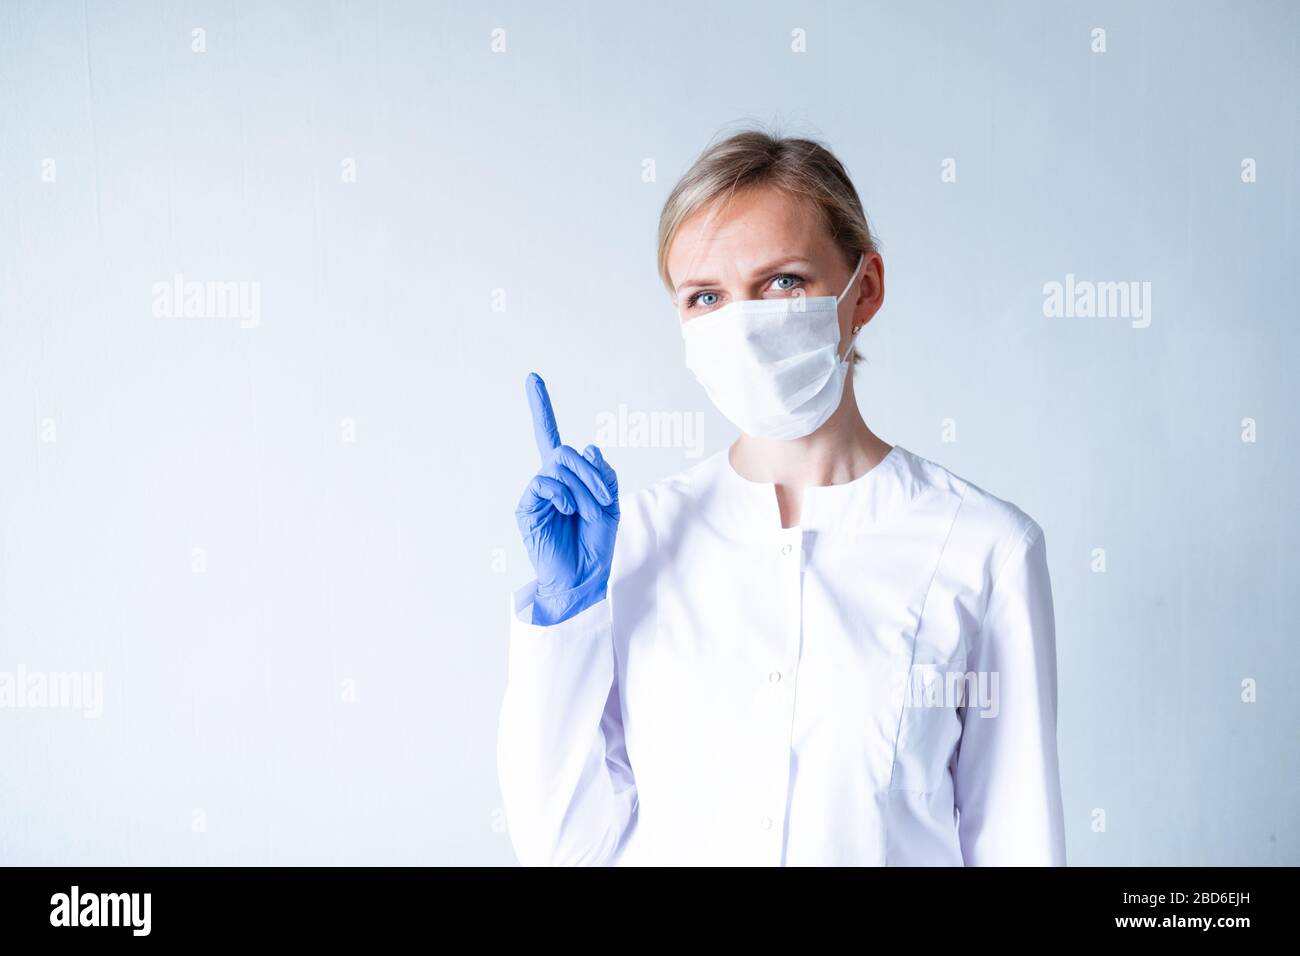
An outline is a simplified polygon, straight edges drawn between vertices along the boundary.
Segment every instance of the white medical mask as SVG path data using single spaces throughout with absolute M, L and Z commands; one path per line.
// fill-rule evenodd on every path
M 687 364 L 720 412 L 747 435 L 785 440 L 798 439 L 814 432 L 836 411 L 843 396 L 856 331 L 842 359 L 838 352 L 840 329 L 838 307 L 856 279 L 865 257 L 861 255 L 848 284 L 839 296 L 801 296 L 735 301 L 709 313 L 681 323 Z

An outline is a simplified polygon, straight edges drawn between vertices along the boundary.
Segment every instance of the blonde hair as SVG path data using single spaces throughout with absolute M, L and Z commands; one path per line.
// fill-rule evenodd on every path
M 822 218 L 851 268 L 862 254 L 869 257 L 879 249 L 856 190 L 840 160 L 822 143 L 808 138 L 787 137 L 759 128 L 750 128 L 734 134 L 707 147 L 675 185 L 664 204 L 659 221 L 657 264 L 661 279 L 671 293 L 672 287 L 666 265 L 667 253 L 682 224 L 697 212 L 715 205 L 720 207 L 740 190 L 770 185 L 810 204 Z M 855 348 L 854 361 L 860 356 Z

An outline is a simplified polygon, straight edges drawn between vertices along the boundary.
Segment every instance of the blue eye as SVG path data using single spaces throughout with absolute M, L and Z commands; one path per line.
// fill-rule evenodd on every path
M 785 273 L 774 276 L 769 283 L 769 290 L 774 291 L 785 292 L 794 290 L 796 286 L 804 281 L 799 275 Z M 711 307 L 719 301 L 719 294 L 711 291 L 702 291 L 689 296 L 686 302 L 686 308 L 705 307 Z

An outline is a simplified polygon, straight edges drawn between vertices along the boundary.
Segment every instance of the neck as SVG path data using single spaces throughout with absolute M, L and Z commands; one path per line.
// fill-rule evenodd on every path
M 857 406 L 850 372 L 841 403 L 834 414 L 815 432 L 802 438 L 788 441 L 741 435 L 730 449 L 730 461 L 737 473 L 752 481 L 775 484 L 793 491 L 812 486 L 839 484 L 856 479 L 880 463 L 892 447 L 874 434 L 867 425 Z

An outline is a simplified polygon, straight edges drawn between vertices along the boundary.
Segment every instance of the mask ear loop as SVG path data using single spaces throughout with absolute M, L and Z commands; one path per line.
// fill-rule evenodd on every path
M 837 305 L 841 303 L 843 299 L 848 293 L 857 277 L 860 269 L 865 258 L 865 253 L 862 253 L 845 288 L 837 298 Z
M 837 298 L 837 307 L 853 286 L 865 258 L 865 253 L 861 253 L 858 262 L 848 283 L 844 290 Z M 859 326 L 853 333 L 848 346 L 843 357 L 840 359 L 841 363 L 847 362 L 852 352 L 856 339 L 864 326 Z

